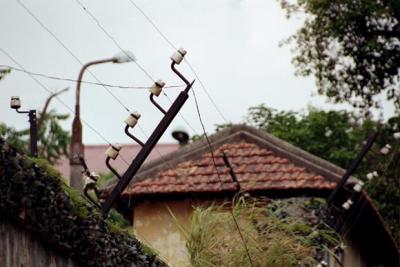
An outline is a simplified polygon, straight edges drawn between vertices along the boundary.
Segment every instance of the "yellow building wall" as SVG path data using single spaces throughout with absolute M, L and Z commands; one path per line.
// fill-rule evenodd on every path
M 157 251 L 160 257 L 171 266 L 176 267 L 183 267 L 190 266 L 189 254 L 186 248 L 186 238 L 190 223 L 193 207 L 204 206 L 210 205 L 210 201 L 196 202 L 189 200 L 181 200 L 179 201 L 145 202 L 137 205 L 134 210 L 134 218 L 133 231 L 137 238 Z M 347 238 L 344 241 L 345 245 L 344 256 L 344 267 L 366 267 L 367 265 L 360 252 L 359 245 Z M 340 266 L 331 256 L 329 260 L 331 267 L 338 267 Z
M 162 259 L 166 261 L 171 266 L 177 267 L 190 266 L 188 253 L 186 247 L 186 241 L 185 232 L 189 225 L 193 209 L 194 203 L 188 200 L 181 200 L 179 201 L 147 202 L 137 205 L 134 210 L 134 218 L 133 230 L 137 238 L 157 251 Z M 200 203 L 196 203 L 198 206 Z

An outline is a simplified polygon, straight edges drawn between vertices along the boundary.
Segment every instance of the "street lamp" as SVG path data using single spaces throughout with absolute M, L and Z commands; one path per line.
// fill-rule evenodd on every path
M 72 133 L 70 149 L 70 186 L 81 191 L 83 187 L 82 176 L 82 172 L 83 170 L 78 156 L 84 157 L 84 149 L 82 141 L 82 125 L 80 119 L 80 94 L 81 82 L 83 75 L 85 71 L 89 66 L 106 63 L 123 63 L 137 61 L 132 52 L 128 51 L 122 51 L 113 57 L 108 59 L 98 60 L 90 62 L 84 65 L 81 69 L 78 77 L 76 89 L 76 93 L 75 114 L 72 125 Z

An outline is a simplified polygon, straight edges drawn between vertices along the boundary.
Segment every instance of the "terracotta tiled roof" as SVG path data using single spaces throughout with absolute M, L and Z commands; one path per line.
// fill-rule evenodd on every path
M 85 155 L 85 159 L 89 169 L 97 173 L 110 173 L 109 169 L 105 166 L 105 152 L 109 145 L 107 144 L 101 144 L 99 145 L 85 145 L 84 149 Z M 122 158 L 129 162 L 137 155 L 141 148 L 141 146 L 136 144 L 123 144 L 120 152 L 120 156 L 116 160 L 112 162 L 113 167 L 120 172 L 124 172 L 128 165 L 122 160 Z M 150 154 L 146 161 L 150 161 L 172 152 L 179 148 L 179 144 L 157 144 L 156 147 Z M 69 159 L 64 157 L 59 160 L 55 167 L 61 172 L 64 177 L 69 178 L 70 172 Z
M 333 189 L 336 183 L 330 179 L 298 165 L 294 164 L 290 159 L 280 156 L 271 150 L 259 146 L 253 143 L 243 141 L 227 143 L 222 145 L 214 151 L 216 165 L 220 174 L 219 178 L 210 153 L 205 153 L 196 159 L 188 160 L 160 171 L 145 179 L 131 184 L 122 195 L 135 197 L 152 194 L 190 193 L 232 191 L 236 191 L 236 184 L 232 179 L 222 159 L 222 152 L 226 153 L 232 165 L 242 189 L 248 191 L 268 190 L 273 189 L 281 190 L 290 189 Z

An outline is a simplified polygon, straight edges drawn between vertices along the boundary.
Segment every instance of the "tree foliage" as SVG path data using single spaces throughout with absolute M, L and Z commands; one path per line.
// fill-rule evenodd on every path
M 6 75 L 11 72 L 10 71 L 9 69 L 0 69 L 0 80 L 2 80 L 5 76 Z
M 367 154 L 365 159 L 355 175 L 360 179 L 365 180 L 365 175 L 372 171 L 378 171 L 380 176 L 370 182 L 365 181 L 367 185 L 366 189 L 377 204 L 397 241 L 400 243 L 400 204 L 400 160 L 399 141 L 394 138 L 393 134 L 400 131 L 400 116 L 394 117 L 386 121 L 365 118 L 355 113 L 343 111 L 325 111 L 312 108 L 307 112 L 277 111 L 264 105 L 260 105 L 250 108 L 247 117 L 247 123 L 274 135 L 288 142 L 343 168 L 347 168 L 361 149 L 363 142 L 372 131 L 379 131 L 379 136 L 371 152 Z M 380 148 L 389 143 L 392 147 L 390 155 L 383 155 L 379 153 Z
M 400 92 L 399 88 L 400 70 L 400 0 L 344 0 L 340 1 L 324 0 L 278 0 L 289 16 L 296 12 L 302 12 L 306 14 L 306 19 L 299 31 L 288 39 L 288 43 L 294 43 L 295 49 L 294 63 L 297 68 L 298 74 L 306 76 L 313 75 L 317 78 L 318 92 L 336 102 L 348 102 L 357 107 L 363 108 L 380 105 L 376 98 L 380 93 L 385 92 L 387 99 L 393 101 L 396 108 L 400 109 Z

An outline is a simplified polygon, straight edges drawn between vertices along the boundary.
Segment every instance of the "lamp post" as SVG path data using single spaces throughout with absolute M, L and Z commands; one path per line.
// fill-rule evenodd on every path
M 136 60 L 134 56 L 131 52 L 127 51 L 122 51 L 113 57 L 108 59 L 92 61 L 84 65 L 80 70 L 77 82 L 76 91 L 75 115 L 73 120 L 72 127 L 72 134 L 70 148 L 70 186 L 81 191 L 83 187 L 82 174 L 83 169 L 79 160 L 79 156 L 84 157 L 84 149 L 82 141 L 82 126 L 80 118 L 80 97 L 81 81 L 85 71 L 89 66 L 96 65 L 106 63 L 122 63 L 134 61 Z

